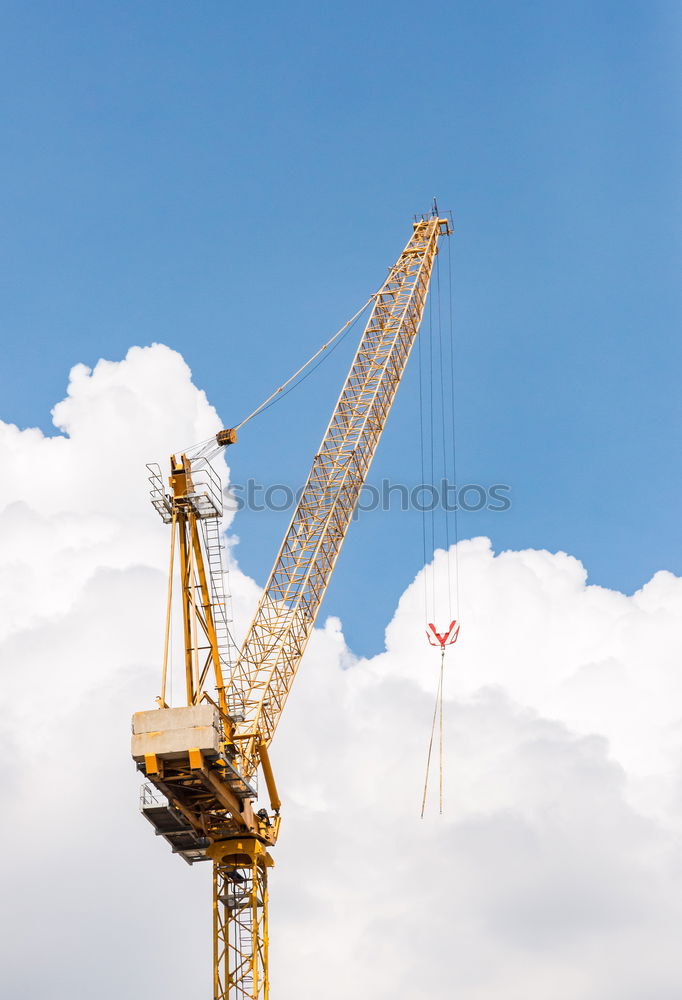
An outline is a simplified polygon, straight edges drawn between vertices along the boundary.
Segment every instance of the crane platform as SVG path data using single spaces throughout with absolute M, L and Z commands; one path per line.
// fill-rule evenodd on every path
M 246 779 L 229 759 L 219 710 L 211 703 L 184 707 L 157 709 L 135 713 L 132 720 L 132 755 L 151 787 L 163 796 L 168 805 L 156 798 L 145 800 L 143 811 L 158 833 L 168 841 L 173 849 L 191 863 L 210 841 L 239 833 L 249 832 L 270 842 L 271 833 L 255 815 L 251 803 L 258 795 L 255 781 Z
M 182 815 L 179 811 L 166 802 L 162 801 L 150 784 L 144 784 L 141 789 L 140 804 L 141 812 L 154 828 L 157 835 L 163 837 L 171 847 L 173 853 L 178 854 L 190 865 L 200 861 L 208 860 L 206 849 L 210 844 L 209 839 L 200 835 Z

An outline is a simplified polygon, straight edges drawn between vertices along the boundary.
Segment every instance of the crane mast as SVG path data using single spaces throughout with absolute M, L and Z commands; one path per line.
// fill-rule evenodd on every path
M 223 586 L 218 523 L 222 510 L 212 468 L 204 457 L 172 456 L 169 494 L 165 489 L 158 467 L 151 467 L 152 502 L 171 529 L 171 559 L 162 686 L 157 709 L 133 716 L 133 758 L 148 780 L 141 809 L 159 833 L 190 863 L 209 858 L 213 863 L 213 1000 L 268 1000 L 268 870 L 273 864 L 269 849 L 276 843 L 280 824 L 280 803 L 268 752 L 392 404 L 421 322 L 440 235 L 450 235 L 450 222 L 436 211 L 414 222 L 412 235 L 374 300 L 374 304 L 347 377 L 238 657 L 232 655 Z M 176 709 L 167 704 L 166 689 L 174 568 L 178 564 L 183 623 L 186 705 Z M 257 769 L 262 769 L 271 809 L 255 810 Z M 233 444 L 237 433 L 229 429 L 216 435 L 217 445 Z

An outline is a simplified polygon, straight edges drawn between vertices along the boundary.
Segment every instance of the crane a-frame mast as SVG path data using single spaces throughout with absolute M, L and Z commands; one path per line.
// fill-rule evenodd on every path
M 149 806 L 145 814 L 187 860 L 213 859 L 214 1000 L 265 1000 L 269 997 L 267 894 L 267 869 L 273 864 L 268 849 L 277 841 L 280 805 L 267 749 L 275 732 L 420 325 L 440 235 L 451 233 L 450 221 L 434 213 L 415 222 L 412 235 L 377 295 L 349 372 L 255 614 L 225 688 L 224 652 L 219 646 L 222 582 L 218 586 L 208 530 L 198 531 L 196 522 L 217 517 L 195 488 L 191 458 L 173 458 L 172 494 L 166 494 L 154 479 L 153 503 L 180 536 L 181 582 L 188 699 L 187 709 L 168 708 L 163 689 L 157 712 L 137 713 L 133 721 L 133 755 L 151 783 L 168 798 L 168 806 Z M 272 811 L 253 811 L 254 778 L 259 765 L 263 771 Z M 206 679 L 213 666 L 217 701 L 207 693 Z M 235 432 L 222 430 L 217 436 L 217 444 L 233 443 Z M 169 621 L 173 586 L 169 583 Z M 199 649 L 205 657 L 200 667 Z

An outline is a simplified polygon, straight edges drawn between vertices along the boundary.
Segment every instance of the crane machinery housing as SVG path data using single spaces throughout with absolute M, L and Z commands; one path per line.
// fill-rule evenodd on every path
M 416 220 L 408 242 L 377 293 L 352 364 L 251 623 L 238 653 L 231 638 L 221 552 L 222 485 L 209 460 L 212 451 L 236 442 L 236 429 L 221 430 L 209 447 L 171 456 L 168 489 L 158 466 L 149 466 L 152 503 L 170 529 L 170 566 L 161 689 L 156 708 L 135 713 L 132 722 L 132 756 L 146 780 L 140 801 L 144 816 L 188 864 L 210 859 L 213 867 L 213 1000 L 266 1000 L 269 996 L 268 935 L 268 871 L 280 828 L 281 806 L 268 749 L 275 733 L 354 510 L 420 326 L 440 237 L 452 233 L 451 218 L 440 217 L 434 202 L 434 211 Z M 167 688 L 173 601 L 182 603 L 184 705 L 171 706 Z M 269 809 L 257 807 L 259 771 L 267 790 Z

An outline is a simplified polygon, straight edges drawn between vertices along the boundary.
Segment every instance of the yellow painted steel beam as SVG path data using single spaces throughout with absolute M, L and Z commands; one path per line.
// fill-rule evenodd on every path
M 342 390 L 234 668 L 231 680 L 235 694 L 245 700 L 244 720 L 236 727 L 235 736 L 241 751 L 241 770 L 247 777 L 256 771 L 260 758 L 258 747 L 270 743 L 281 715 L 384 426 L 421 321 L 440 235 L 450 232 L 448 221 L 435 216 L 416 222 L 411 237 L 379 293 Z
M 268 885 L 267 870 L 273 861 L 257 840 L 246 839 L 215 846 L 222 849 L 214 861 L 213 876 L 214 1000 L 269 1000 L 269 975 L 268 956 L 269 938 L 268 915 Z
M 279 814 L 281 807 L 281 801 L 278 794 L 267 746 L 262 741 L 259 745 L 259 755 L 264 777 L 268 791 L 271 807 L 274 813 Z

